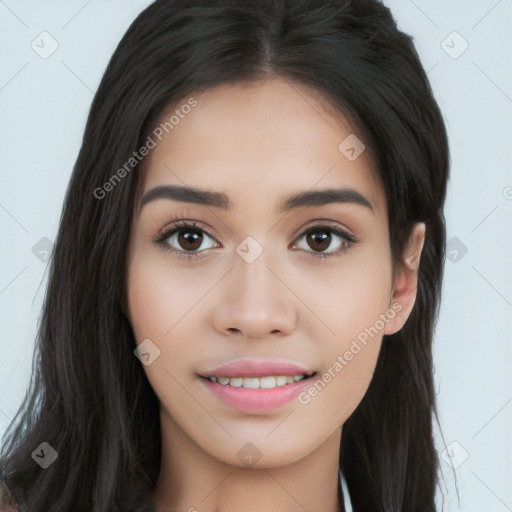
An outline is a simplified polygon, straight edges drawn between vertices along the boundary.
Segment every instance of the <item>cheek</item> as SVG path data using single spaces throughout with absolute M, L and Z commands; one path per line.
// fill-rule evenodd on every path
M 328 424 L 337 426 L 343 423 L 355 409 L 363 398 L 373 376 L 382 341 L 387 318 L 388 322 L 394 313 L 389 305 L 391 290 L 391 259 L 385 248 L 380 252 L 362 254 L 357 258 L 352 258 L 336 273 L 330 272 L 328 281 L 318 273 L 315 277 L 315 282 L 309 282 L 310 289 L 324 290 L 309 296 L 312 300 L 311 307 L 323 321 L 323 325 L 317 329 L 318 350 L 322 353 L 322 368 L 300 400 L 309 414 L 320 415 Z
M 127 293 L 129 319 L 137 344 L 148 338 L 160 349 L 160 356 L 152 365 L 143 367 L 149 377 L 159 369 L 165 369 L 174 375 L 179 373 L 182 378 L 189 378 L 184 373 L 189 369 L 194 368 L 202 354 L 200 340 L 204 338 L 203 328 L 206 315 L 204 307 L 211 298 L 210 290 L 215 283 L 211 269 L 185 269 L 169 262 L 170 255 L 150 249 L 139 248 L 135 258 L 131 261 L 128 268 Z
M 187 322 L 202 291 L 185 279 L 183 273 L 170 269 L 169 265 L 163 265 L 161 259 L 143 252 L 129 264 L 127 287 L 129 318 L 137 344 L 148 338 L 159 348 L 159 354 L 150 365 L 143 365 L 143 369 L 155 392 L 161 401 L 171 408 L 187 410 L 187 402 L 190 398 L 181 385 L 187 377 L 183 373 L 184 368 L 192 368 L 195 356 L 191 342 L 190 334 L 187 330 Z
M 322 322 L 323 326 L 322 333 L 318 332 L 317 339 L 330 338 L 332 347 L 338 349 L 342 349 L 348 341 L 355 337 L 366 328 L 372 326 L 389 308 L 391 289 L 391 260 L 385 245 L 382 249 L 360 251 L 342 260 L 338 268 L 327 266 L 315 272 L 302 272 L 301 295 L 308 298 L 308 305 Z
M 129 316 L 137 341 L 146 338 L 160 340 L 171 339 L 173 330 L 191 307 L 197 302 L 201 292 L 196 285 L 196 280 L 192 284 L 186 274 L 170 267 L 161 256 L 152 254 L 147 251 L 140 251 L 140 255 L 129 264 L 127 287 Z
M 128 306 L 130 319 L 137 342 L 141 341 L 145 338 L 160 338 L 172 325 L 172 319 L 162 312 L 163 304 L 172 304 L 175 300 L 173 287 L 165 286 L 161 275 L 158 277 L 158 271 L 155 267 L 145 266 L 141 261 L 140 265 L 135 264 L 130 267 L 128 283 Z

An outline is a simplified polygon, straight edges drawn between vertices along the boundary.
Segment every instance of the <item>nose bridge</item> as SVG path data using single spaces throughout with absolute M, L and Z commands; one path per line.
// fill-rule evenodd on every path
M 261 299 L 266 299 L 270 288 L 275 288 L 275 283 L 271 282 L 276 279 L 269 267 L 275 266 L 275 259 L 276 247 L 272 247 L 269 241 L 269 237 L 265 238 L 262 234 L 257 241 L 253 236 L 247 236 L 235 249 L 236 256 L 234 259 L 234 277 L 240 291 L 244 297 L 247 293 L 255 297 L 259 295 Z
M 270 250 L 265 250 L 253 261 L 248 261 L 241 257 L 241 261 L 237 261 L 235 269 L 241 294 L 244 299 L 247 294 L 262 303 L 269 304 L 269 299 L 276 298 L 280 292 L 276 289 L 275 276 L 270 269 Z
M 279 279 L 273 266 L 272 250 L 266 249 L 254 239 L 247 237 L 236 249 L 233 268 L 226 280 L 222 303 L 218 304 L 215 314 L 216 329 L 225 332 L 239 331 L 249 337 L 263 337 L 273 333 L 287 333 L 293 331 L 296 321 L 296 313 L 290 290 Z

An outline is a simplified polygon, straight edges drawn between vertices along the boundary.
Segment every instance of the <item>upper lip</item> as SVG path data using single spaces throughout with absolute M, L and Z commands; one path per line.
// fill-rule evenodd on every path
M 248 377 L 285 376 L 308 375 L 315 373 L 301 364 L 283 359 L 251 359 L 245 358 L 234 360 L 218 366 L 201 375 L 204 377 L 211 377 L 215 376 L 232 378 L 237 377 Z

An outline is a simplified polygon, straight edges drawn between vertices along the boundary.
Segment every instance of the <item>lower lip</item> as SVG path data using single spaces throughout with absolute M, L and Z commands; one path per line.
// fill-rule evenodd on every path
M 310 385 L 310 378 L 282 386 L 269 389 L 249 389 L 241 387 L 237 388 L 233 386 L 215 383 L 206 378 L 202 377 L 200 378 L 208 388 L 215 396 L 228 405 L 241 411 L 247 413 L 256 413 L 272 411 L 282 406 L 291 401 L 299 395 L 303 389 Z

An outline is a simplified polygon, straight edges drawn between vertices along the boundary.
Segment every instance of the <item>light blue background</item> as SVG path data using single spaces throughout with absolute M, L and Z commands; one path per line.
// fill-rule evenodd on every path
M 451 454 L 451 466 L 436 429 L 444 476 L 438 501 L 446 511 L 497 512 L 512 511 L 512 456 L 510 433 L 512 429 L 512 248 L 512 35 L 512 0 L 385 0 L 397 20 L 400 29 L 412 35 L 446 121 L 451 147 L 452 164 L 446 211 L 450 258 L 455 258 L 455 236 L 468 250 L 458 261 L 447 260 L 441 313 L 435 337 L 436 385 L 442 430 Z M 0 434 L 4 432 L 20 404 L 29 381 L 34 338 L 46 283 L 45 265 L 31 250 L 43 237 L 55 241 L 64 194 L 78 152 L 92 98 L 115 47 L 134 18 L 150 1 L 32 1 L 0 0 L 1 65 L 0 70 L 0 225 L 2 244 L 0 275 L 0 350 L 2 366 L 0 377 Z M 30 45 L 45 30 L 58 42 L 58 48 L 48 59 L 42 59 Z M 460 498 L 459 509 L 453 474 L 457 476 Z M 465 52 L 457 56 L 466 41 L 469 46 Z

